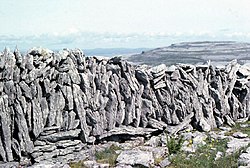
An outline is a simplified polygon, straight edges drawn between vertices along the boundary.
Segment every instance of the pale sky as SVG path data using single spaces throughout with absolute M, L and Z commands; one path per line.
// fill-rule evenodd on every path
M 250 0 L 3 0 L 0 4 L 0 42 L 1 46 L 5 44 L 24 43 L 28 44 L 34 42 L 37 46 L 41 40 L 44 46 L 46 38 L 55 41 L 55 46 L 66 41 L 70 45 L 75 46 L 84 45 L 88 48 L 103 47 L 134 47 L 155 47 L 168 45 L 169 43 L 183 41 L 218 40 L 228 40 L 245 41 L 250 42 Z

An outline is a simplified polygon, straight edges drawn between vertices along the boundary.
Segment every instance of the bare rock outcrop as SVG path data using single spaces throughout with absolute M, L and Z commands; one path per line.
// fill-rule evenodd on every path
M 57 53 L 46 49 L 34 48 L 23 55 L 16 49 L 13 53 L 6 48 L 0 55 L 0 161 L 7 162 L 29 159 L 33 162 L 39 162 L 52 159 L 71 160 L 89 143 L 97 143 L 105 140 L 133 136 L 149 136 L 155 132 L 165 130 L 173 134 L 187 127 L 191 126 L 201 131 L 208 131 L 223 124 L 234 125 L 235 120 L 243 118 L 249 119 L 250 113 L 250 71 L 248 66 L 239 64 L 234 60 L 223 68 L 217 68 L 212 65 L 196 66 L 185 64 L 180 64 L 168 67 L 164 64 L 154 67 L 132 65 L 125 61 L 118 58 L 106 59 L 100 59 L 93 57 L 85 57 L 82 51 L 78 49 L 74 50 L 65 49 Z

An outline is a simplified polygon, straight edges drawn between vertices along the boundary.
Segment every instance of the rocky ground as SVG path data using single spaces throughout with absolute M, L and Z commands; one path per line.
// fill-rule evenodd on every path
M 118 168 L 147 167 L 153 167 L 157 168 L 170 167 L 170 168 L 177 167 L 184 167 L 191 168 L 195 167 L 200 168 L 204 167 L 208 168 L 213 167 L 218 167 L 225 168 L 236 167 L 245 168 L 250 167 L 250 122 L 238 121 L 235 126 L 231 127 L 226 126 L 222 126 L 218 129 L 213 130 L 209 132 L 201 132 L 191 129 L 191 127 L 181 131 L 175 136 L 171 136 L 164 132 L 157 135 L 146 138 L 144 137 L 138 137 L 122 142 L 109 141 L 98 144 L 85 146 L 77 155 L 79 160 L 75 160 L 70 163 L 62 162 L 53 163 L 48 161 L 44 161 L 31 166 L 29 167 L 38 168 L 42 168 L 46 167 L 55 168 L 94 168 L 103 168 L 114 167 Z M 20 163 L 13 163 L 4 164 L 7 167 L 11 165 L 18 167 Z M 179 144 L 181 148 L 177 148 Z
M 103 59 L 92 57 L 86 57 L 80 49 L 73 50 L 65 49 L 58 52 L 40 48 L 35 48 L 28 51 L 26 55 L 22 55 L 17 49 L 13 52 L 7 49 L 0 53 L 0 166 L 8 168 L 12 165 L 44 167 L 50 167 L 54 164 L 62 166 L 72 162 L 81 161 L 80 165 L 87 160 L 85 166 L 93 167 L 96 163 L 107 163 L 112 166 L 164 166 L 170 161 L 173 167 L 187 159 L 174 162 L 183 156 L 177 152 L 183 150 L 191 153 L 188 158 L 193 162 L 194 156 L 193 152 L 201 150 L 197 144 L 213 144 L 210 133 L 217 128 L 223 129 L 223 125 L 235 126 L 241 130 L 236 121 L 241 120 L 249 120 L 250 114 L 250 67 L 246 65 L 241 65 L 235 60 L 222 67 L 217 67 L 211 64 L 201 65 L 181 64 L 169 66 L 163 64 L 153 67 L 132 65 L 118 57 L 110 59 Z M 245 132 L 239 133 L 224 128 L 224 135 L 229 137 L 221 144 L 228 143 L 228 154 L 238 148 L 235 144 L 248 144 L 249 140 Z M 199 157 L 209 155 L 208 145 L 203 150 L 208 152 L 204 155 L 200 153 Z M 248 150 L 239 157 L 243 160 L 248 156 Z M 218 157 L 225 154 L 224 148 L 220 147 L 222 153 L 218 153 Z M 222 135 L 223 131 L 214 134 Z M 157 145 L 151 145 L 155 140 Z M 170 137 L 165 136 L 166 132 Z M 247 129 L 250 125 L 245 125 Z M 102 164 L 98 166 L 106 166 Z

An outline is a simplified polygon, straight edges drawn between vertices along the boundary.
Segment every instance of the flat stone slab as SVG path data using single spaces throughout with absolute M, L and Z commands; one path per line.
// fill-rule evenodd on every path
M 232 136 L 236 138 L 244 138 L 248 137 L 248 134 L 245 134 L 241 132 L 235 132 Z
M 118 162 L 118 164 L 132 165 L 142 165 L 146 167 L 150 167 L 154 162 L 153 154 L 152 152 L 137 150 L 130 150 L 126 151 L 123 151 L 118 157 L 116 161 Z
M 72 139 L 78 137 L 81 131 L 80 129 L 74 129 L 76 130 L 72 130 L 63 132 L 59 132 L 44 136 L 40 136 L 38 139 L 45 141 L 56 142 L 62 140 Z
M 235 152 L 241 148 L 242 147 L 246 147 L 249 143 L 250 145 L 250 138 L 239 139 L 237 138 L 232 138 L 227 144 L 228 149 L 226 151 L 227 154 L 230 154 Z
M 246 165 L 250 166 L 250 153 L 242 153 L 239 158 L 238 161 L 239 164 L 242 165 Z
M 153 132 L 157 131 L 157 129 L 145 128 L 139 128 L 139 127 L 137 128 L 129 126 L 120 126 L 122 127 L 118 127 L 111 130 L 107 132 L 102 134 L 99 138 L 99 139 L 103 139 L 103 138 L 112 136 L 117 135 L 130 135 L 134 136 L 136 135 L 147 136 L 151 134 Z

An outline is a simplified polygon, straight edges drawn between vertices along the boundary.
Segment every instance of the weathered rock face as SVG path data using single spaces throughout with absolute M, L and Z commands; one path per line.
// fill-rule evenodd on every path
M 115 58 L 109 60 L 85 57 L 81 50 L 64 50 L 57 53 L 44 49 L 31 49 L 26 55 L 21 55 L 17 49 L 14 53 L 7 50 L 0 54 L 0 161 L 21 161 L 27 158 L 35 162 L 63 157 L 71 160 L 74 153 L 79 151 L 87 144 L 109 139 L 121 138 L 125 136 L 149 136 L 151 133 L 166 129 L 169 133 L 174 133 L 191 126 L 202 131 L 208 131 L 223 124 L 233 125 L 236 119 L 249 118 L 250 114 L 250 81 L 250 67 L 240 65 L 233 61 L 223 68 L 217 68 L 211 65 L 197 66 L 182 64 L 169 67 L 162 65 L 155 67 L 134 66 L 122 60 Z

